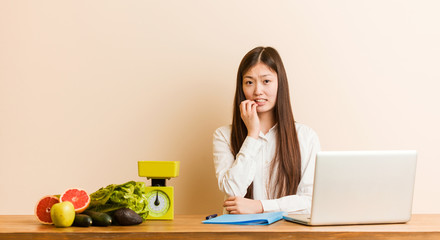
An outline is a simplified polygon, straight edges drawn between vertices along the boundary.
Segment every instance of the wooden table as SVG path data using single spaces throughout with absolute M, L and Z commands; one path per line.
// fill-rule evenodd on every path
M 428 215 L 413 215 L 411 221 L 405 224 L 360 225 L 346 226 L 332 226 L 310 227 L 292 223 L 282 220 L 267 226 L 231 225 L 202 224 L 203 215 L 177 215 L 173 221 L 148 221 L 136 226 L 125 226 L 93 227 L 83 228 L 79 227 L 57 228 L 52 225 L 44 225 L 39 223 L 34 216 L 24 215 L 0 215 L 0 240 L 15 239 L 127 239 L 133 240 L 140 239 L 144 240 L 157 239 L 273 239 L 424 239 L 440 239 L 440 214 L 432 214 Z

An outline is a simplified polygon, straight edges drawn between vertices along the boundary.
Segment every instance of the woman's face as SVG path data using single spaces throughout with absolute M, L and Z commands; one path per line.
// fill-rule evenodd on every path
M 257 105 L 257 112 L 260 113 L 268 112 L 272 112 L 276 102 L 278 85 L 278 77 L 276 72 L 271 69 L 263 63 L 259 62 L 255 66 L 251 67 L 248 71 L 243 74 L 243 91 L 246 98 L 248 100 L 254 101 Z

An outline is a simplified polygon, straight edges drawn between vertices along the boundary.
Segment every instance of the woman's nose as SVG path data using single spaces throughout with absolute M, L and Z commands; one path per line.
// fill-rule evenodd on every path
M 256 96 L 261 95 L 262 93 L 262 88 L 261 84 L 257 83 L 255 86 L 254 93 Z

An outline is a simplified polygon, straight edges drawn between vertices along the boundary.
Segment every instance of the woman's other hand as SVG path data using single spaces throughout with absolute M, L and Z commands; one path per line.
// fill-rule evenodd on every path
M 224 203 L 224 205 L 223 205 L 230 214 L 248 214 L 263 213 L 263 208 L 260 200 L 256 200 L 240 197 L 229 197 Z
M 256 109 L 258 105 L 254 101 L 248 100 L 244 100 L 246 101 L 241 102 L 240 107 L 241 117 L 245 124 L 247 128 L 248 132 L 248 136 L 252 137 L 256 139 L 258 138 L 260 131 L 260 123 L 259 118 L 257 113 L 257 109 Z

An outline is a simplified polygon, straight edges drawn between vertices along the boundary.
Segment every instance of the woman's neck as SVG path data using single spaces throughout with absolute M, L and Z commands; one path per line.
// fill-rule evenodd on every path
M 263 134 L 267 134 L 268 131 L 276 124 L 274 115 L 273 111 L 269 111 L 271 112 L 258 113 L 259 118 L 260 122 L 260 130 Z

